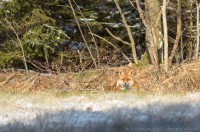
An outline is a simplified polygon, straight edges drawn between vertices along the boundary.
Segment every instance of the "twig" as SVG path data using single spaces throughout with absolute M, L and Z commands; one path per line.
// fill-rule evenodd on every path
M 21 83 L 20 88 L 22 91 L 23 92 L 24 92 L 30 89 L 34 83 L 37 78 L 38 78 L 39 74 L 38 74 L 36 75 L 35 75 L 27 79 L 26 81 L 22 82 Z
M 92 33 L 89 33 L 94 35 L 94 36 L 99 38 L 106 42 L 112 46 L 117 50 L 122 53 L 122 54 L 126 59 L 129 63 L 132 63 L 128 57 L 122 52 L 124 51 L 122 51 L 116 46 L 112 43 L 104 38 L 96 34 Z
M 95 45 L 97 57 L 98 62 L 98 66 L 100 66 L 100 57 L 97 44 L 93 35 L 91 35 L 92 37 L 92 39 Z M 84 16 L 80 8 L 75 1 L 76 0 L 73 0 L 73 1 L 77 7 L 82 17 L 84 18 Z M 90 33 L 91 32 L 92 32 L 91 28 L 89 27 L 91 26 L 89 26 L 87 21 L 85 21 L 87 27 Z
M 34 65 L 33 66 L 41 71 L 46 71 L 40 68 L 40 67 L 35 64 L 33 63 L 35 62 L 29 61 L 28 62 L 32 64 L 30 65 Z
M 117 37 L 110 32 L 109 29 L 106 28 L 106 31 L 115 39 L 125 44 L 130 46 L 131 44 L 123 40 L 119 37 Z
M 40 74 L 33 76 L 32 80 L 28 86 L 25 86 L 28 87 L 21 92 L 24 92 L 30 90 L 30 88 L 34 85 L 36 80 L 38 79 L 39 75 Z M 26 87 L 24 87 L 24 88 L 25 88 Z
M 83 32 L 80 26 L 80 24 L 77 18 L 76 14 L 72 5 L 71 0 L 68 0 L 72 11 L 73 13 L 73 15 L 78 27 L 83 40 L 87 48 L 92 59 L 96 69 L 97 67 L 97 65 L 94 57 L 93 56 L 91 51 L 85 38 L 83 34 Z
M 0 83 L 0 87 L 4 85 L 13 78 L 16 74 L 17 73 L 14 73 L 12 74 L 5 79 L 6 80 Z

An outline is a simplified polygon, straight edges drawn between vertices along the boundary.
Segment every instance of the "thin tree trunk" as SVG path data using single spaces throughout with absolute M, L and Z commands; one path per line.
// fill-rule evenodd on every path
M 171 52 L 171 55 L 169 57 L 169 67 L 171 67 L 173 59 L 176 53 L 178 46 L 179 41 L 181 37 L 182 32 L 181 34 L 182 31 L 181 24 L 182 26 L 181 19 L 181 0 L 178 0 L 178 7 L 177 22 L 177 33 L 176 38 L 174 43 L 173 48 Z
M 168 69 L 168 32 L 167 25 L 166 10 L 166 0 L 163 0 L 162 12 L 163 18 L 163 25 L 164 39 L 164 62 L 165 70 L 167 73 Z
M 199 5 L 197 1 L 196 0 L 197 12 L 197 38 L 196 45 L 196 49 L 195 53 L 196 51 L 195 56 L 196 61 L 198 59 L 199 49 L 199 36 L 200 38 L 199 34 L 200 35 L 199 31 L 200 33 L 199 28 Z
M 91 34 L 92 38 L 93 41 L 95 46 L 97 58 L 98 68 L 100 65 L 100 57 L 97 44 L 94 36 Z M 76 0 L 73 0 L 73 1 L 80 13 L 83 18 L 84 18 L 84 16 L 80 8 L 75 1 Z M 93 32 L 92 31 L 90 27 L 91 26 L 89 26 L 87 21 L 85 21 L 85 23 L 89 31 L 89 32 Z
M 5 18 L 5 20 L 11 28 L 16 36 L 21 49 L 23 59 L 24 65 L 26 71 L 26 75 L 28 78 L 28 66 L 27 66 L 25 54 L 23 46 L 19 37 L 17 33 L 11 23 Z
M 76 14 L 72 5 L 71 0 L 68 0 L 69 3 L 72 11 L 73 13 L 73 15 L 77 24 L 78 27 L 82 38 L 87 48 L 92 59 L 96 69 L 98 67 L 94 57 L 93 56 L 92 52 L 91 51 L 85 38 L 83 34 L 82 30 L 80 26 L 80 24 L 77 18 Z
M 136 52 L 135 43 L 132 33 L 130 27 L 127 22 L 125 17 L 119 5 L 118 0 L 114 0 L 115 4 L 117 8 L 120 13 L 122 19 L 122 23 L 123 22 L 126 29 L 127 30 L 130 41 L 132 53 L 134 60 L 135 63 L 138 64 L 138 60 Z
M 193 2 L 192 1 L 188 1 L 189 3 L 190 16 L 189 17 L 190 21 L 189 24 L 189 28 L 190 32 L 189 30 L 190 34 L 190 37 L 188 51 L 188 57 L 190 61 L 192 57 L 193 45 Z
M 181 38 L 180 43 L 180 51 L 181 57 L 181 61 L 183 61 L 184 57 L 183 44 L 183 39 L 181 35 L 181 37 L 180 40 Z

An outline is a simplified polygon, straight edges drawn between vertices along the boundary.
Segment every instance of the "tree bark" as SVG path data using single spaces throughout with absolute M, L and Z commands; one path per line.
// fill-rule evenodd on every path
M 188 59 L 191 60 L 192 59 L 193 45 L 194 38 L 192 37 L 194 36 L 193 31 L 193 25 L 194 27 L 193 20 L 193 1 L 188 1 L 189 5 L 189 11 L 190 9 L 189 18 L 189 27 L 190 37 L 189 41 L 188 54 Z
M 200 33 L 199 28 L 199 5 L 197 1 L 196 0 L 197 12 L 197 39 L 196 46 L 195 57 L 196 61 L 198 59 L 199 49 L 199 35 L 200 35 L 199 31 Z
M 145 0 L 145 18 L 147 22 L 148 25 L 150 25 L 152 34 L 153 36 L 154 42 L 158 50 L 159 49 L 160 49 L 162 45 L 163 41 L 162 40 L 161 23 L 161 11 L 160 4 L 159 0 Z M 150 31 L 147 31 L 147 35 L 149 32 Z M 147 39 L 149 39 L 148 37 Z
M 182 28 L 180 27 L 182 27 L 181 18 L 181 0 L 178 0 L 178 6 L 177 21 L 177 33 L 173 48 L 171 52 L 171 55 L 169 57 L 169 67 L 173 66 L 172 65 L 172 62 L 177 50 L 180 38 L 181 38 L 182 33 L 180 32 L 182 32 Z
M 146 44 L 149 54 L 151 63 L 154 65 L 158 72 L 160 72 L 158 56 L 157 47 L 157 45 L 159 41 L 156 40 L 156 35 L 154 34 L 158 34 L 160 33 L 156 33 L 157 29 L 156 25 L 152 24 L 154 23 L 157 23 L 157 16 L 156 19 L 151 19 L 149 20 L 144 16 L 143 11 L 140 6 L 140 4 L 139 0 L 136 0 L 136 5 L 141 19 L 142 19 L 144 26 L 145 24 L 146 30 Z M 149 3 L 149 1 L 150 0 L 145 0 L 148 1 L 146 4 L 152 4 L 151 3 L 152 1 L 153 3 L 158 0 L 151 0 L 151 2 Z M 148 7 L 149 5 L 146 5 L 148 10 L 148 11 L 145 12 L 152 12 L 156 10 L 150 10 Z M 154 13 L 155 16 L 155 15 L 159 12 L 155 12 L 157 13 Z
M 166 0 L 163 0 L 162 13 L 163 21 L 163 25 L 164 39 L 164 60 L 165 72 L 169 71 L 168 70 L 168 32 L 167 25 L 166 10 Z
M 136 52 L 135 43 L 131 30 L 129 25 L 128 24 L 124 15 L 118 2 L 118 0 L 114 0 L 115 4 L 117 8 L 120 13 L 122 19 L 122 23 L 123 22 L 128 34 L 130 40 L 130 44 L 132 52 L 133 58 L 135 63 L 138 64 L 138 60 Z

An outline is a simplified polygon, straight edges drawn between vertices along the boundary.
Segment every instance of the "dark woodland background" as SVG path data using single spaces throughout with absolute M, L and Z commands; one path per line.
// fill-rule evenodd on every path
M 8 1 L 4 0 L 0 2 L 0 69 L 6 69 L 11 68 L 20 69 L 24 69 L 25 65 L 30 69 L 41 72 L 64 72 L 73 71 L 77 72 L 83 70 L 94 68 L 100 68 L 106 66 L 113 67 L 125 65 L 135 62 L 133 55 L 132 47 L 126 43 L 131 43 L 126 27 L 123 22 L 122 16 L 115 2 L 111 0 L 12 0 Z M 181 15 L 181 33 L 178 39 L 178 45 L 175 54 L 172 58 L 172 64 L 179 64 L 194 60 L 197 38 L 197 6 L 199 1 L 183 0 L 168 0 L 166 11 L 167 13 L 168 44 L 168 51 L 170 56 L 176 41 L 177 35 L 177 18 Z M 137 57 L 139 61 L 137 65 L 146 65 L 152 62 L 149 56 L 148 46 L 147 28 L 139 15 L 137 6 L 135 0 L 119 0 L 117 3 L 119 4 L 123 14 L 130 29 L 134 40 Z M 159 42 L 156 46 L 159 64 L 164 63 L 163 52 L 163 41 L 162 14 L 159 18 L 163 1 L 155 0 L 140 0 L 140 6 L 144 13 L 147 24 L 156 29 L 158 34 Z M 155 19 L 158 20 L 158 24 L 153 26 Z M 181 11 L 177 9 L 181 6 Z

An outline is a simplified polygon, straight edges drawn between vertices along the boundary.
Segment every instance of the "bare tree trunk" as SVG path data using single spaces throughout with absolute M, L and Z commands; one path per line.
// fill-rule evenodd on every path
M 190 19 L 189 22 L 189 28 L 190 36 L 189 41 L 188 54 L 188 58 L 190 61 L 192 57 L 193 45 L 193 35 L 194 37 L 193 32 L 193 1 L 188 1 L 189 3 L 189 8 L 190 12 L 189 16 L 190 14 L 189 19 Z
M 146 43 L 149 53 L 150 54 L 151 61 L 157 68 L 159 64 L 159 58 L 161 58 L 161 57 L 163 42 L 161 28 L 161 16 L 160 1 L 158 0 L 145 0 L 145 17 L 146 21 L 150 28 L 151 29 L 147 28 L 146 31 Z M 151 43 L 151 38 L 152 36 L 154 45 L 152 44 Z M 153 35 L 150 35 L 151 34 Z M 155 48 L 152 48 L 153 47 Z
M 183 44 L 183 39 L 181 35 L 181 37 L 180 40 L 181 38 L 180 43 L 180 51 L 181 61 L 183 61 L 184 57 Z
M 195 57 L 196 61 L 198 59 L 199 49 L 199 36 L 200 38 L 199 34 L 200 35 L 199 31 L 200 33 L 199 28 L 199 5 L 197 1 L 196 0 L 197 12 L 197 37 L 196 46 Z
M 163 0 L 162 12 L 163 20 L 163 25 L 164 39 L 164 62 L 165 70 L 167 73 L 168 69 L 168 32 L 167 25 L 166 10 L 166 0 Z
M 169 67 L 171 67 L 173 59 L 176 53 L 178 47 L 179 41 L 181 37 L 182 33 L 181 34 L 182 30 L 181 25 L 182 27 L 181 18 L 181 0 L 178 0 L 178 6 L 177 21 L 177 33 L 176 38 L 174 43 L 173 48 L 171 52 L 171 55 L 169 57 Z
M 154 42 L 157 48 L 159 49 L 161 47 L 162 43 L 161 21 L 161 14 L 160 1 L 158 0 L 145 0 L 145 18 L 147 22 L 147 24 L 151 26 L 152 31 L 151 31 L 153 36 Z
M 139 0 L 136 0 L 136 5 L 141 19 L 142 19 L 144 26 L 145 24 L 146 30 L 146 45 L 148 49 L 149 54 L 151 62 L 155 67 L 156 68 L 158 73 L 160 72 L 159 63 L 157 49 L 156 41 L 155 37 L 154 33 L 155 35 L 155 29 L 154 25 L 150 25 L 152 24 L 144 17 L 143 10 L 141 9 Z
M 27 66 L 25 54 L 23 46 L 21 41 L 16 31 L 10 22 L 5 18 L 5 20 L 13 31 L 16 36 L 21 49 L 23 60 L 25 68 L 26 74 L 26 76 L 27 78 L 29 73 L 28 72 L 28 66 Z
M 100 66 L 100 57 L 98 49 L 97 43 L 94 36 L 91 34 L 92 38 L 92 40 L 94 43 L 96 50 L 97 59 L 98 67 Z M 84 18 L 84 14 L 82 12 L 80 8 L 75 1 L 76 0 L 73 0 L 73 1 L 80 13 L 83 18 Z M 85 23 L 89 31 L 89 32 L 93 32 L 92 31 L 87 21 L 85 21 Z

